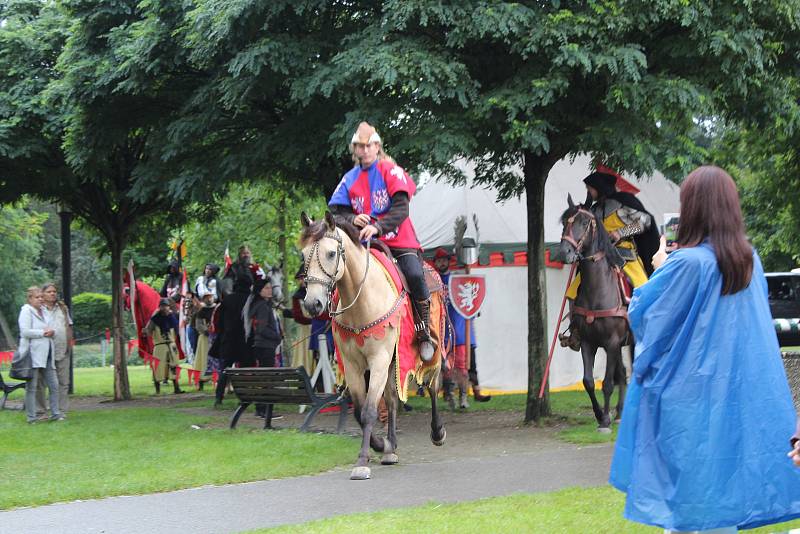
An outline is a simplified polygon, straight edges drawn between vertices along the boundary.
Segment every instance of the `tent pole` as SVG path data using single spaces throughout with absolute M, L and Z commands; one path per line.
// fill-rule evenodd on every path
M 471 337 L 470 333 L 470 329 L 471 319 L 465 319 L 465 347 L 466 361 L 467 371 L 471 368 L 472 364 Z M 469 264 L 465 264 L 465 274 L 468 275 L 470 274 L 470 268 Z M 471 386 L 468 382 L 467 390 L 467 394 L 469 393 L 469 389 Z M 474 396 L 474 389 L 473 394 Z

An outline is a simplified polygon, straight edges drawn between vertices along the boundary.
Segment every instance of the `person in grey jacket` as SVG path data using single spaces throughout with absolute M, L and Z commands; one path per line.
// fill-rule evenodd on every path
M 36 423 L 36 392 L 40 384 L 46 383 L 49 391 L 51 414 L 51 420 L 59 421 L 65 419 L 59 408 L 59 400 L 58 383 L 54 361 L 54 348 L 53 337 L 55 332 L 49 323 L 43 308 L 43 298 L 41 289 L 37 287 L 32 287 L 27 290 L 27 303 L 21 308 L 18 320 L 20 335 L 19 350 L 21 354 L 30 351 L 33 375 L 26 387 L 25 401 L 26 414 L 28 423 Z

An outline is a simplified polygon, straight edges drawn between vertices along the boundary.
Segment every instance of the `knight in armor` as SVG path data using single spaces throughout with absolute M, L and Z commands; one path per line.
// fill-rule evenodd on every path
M 416 190 L 416 185 L 406 172 L 383 152 L 381 139 L 374 127 L 363 121 L 352 137 L 350 147 L 356 165 L 344 175 L 329 201 L 329 207 L 338 223 L 348 223 L 361 229 L 359 236 L 362 241 L 377 237 L 388 246 L 407 281 L 416 313 L 415 328 L 421 358 L 425 361 L 430 361 L 434 354 L 434 346 L 429 327 L 430 303 L 430 293 L 425 281 L 421 255 L 421 248 L 409 215 L 409 203 Z
M 614 244 L 619 256 L 622 270 L 633 288 L 643 285 L 654 270 L 651 261 L 659 246 L 659 235 L 657 226 L 653 217 L 633 194 L 616 190 L 617 177 L 611 174 L 602 172 L 595 172 L 583 179 L 587 189 L 587 198 L 585 204 L 602 223 Z M 570 326 L 568 334 L 560 334 L 561 345 L 576 351 L 580 350 L 580 341 L 577 330 Z M 570 310 L 580 288 L 580 272 L 567 290 L 566 296 L 570 301 Z

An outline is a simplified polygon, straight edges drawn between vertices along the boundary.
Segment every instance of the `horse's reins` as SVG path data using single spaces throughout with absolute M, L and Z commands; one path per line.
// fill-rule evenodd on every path
M 585 258 L 581 251 L 587 237 L 593 237 L 597 229 L 597 223 L 594 215 L 583 207 L 579 206 L 575 214 L 574 214 L 567 219 L 567 224 L 564 232 L 561 237 L 561 241 L 565 241 L 570 244 L 575 248 L 576 254 L 580 261 L 590 260 L 597 262 L 605 256 L 605 252 L 601 251 Z M 590 217 L 589 226 L 577 242 L 572 236 L 572 227 L 577 216 L 582 213 Z
M 333 294 L 339 271 L 339 261 L 341 257 L 343 267 L 344 269 L 346 260 L 345 250 L 341 236 L 336 232 L 326 232 L 321 239 L 327 237 L 337 241 L 336 265 L 336 269 L 334 273 L 330 273 L 326 270 L 319 257 L 319 240 L 314 241 L 308 256 L 305 259 L 303 270 L 301 273 L 301 277 L 306 280 L 306 284 L 315 283 L 325 286 L 328 294 L 328 312 L 331 318 L 340 315 L 355 305 L 365 284 L 369 269 L 370 263 L 370 240 L 367 241 L 366 250 L 366 265 L 363 277 L 358 287 L 357 293 L 352 302 L 348 305 L 338 310 L 333 310 Z M 308 275 L 308 271 L 313 257 L 321 270 L 328 278 L 328 280 Z

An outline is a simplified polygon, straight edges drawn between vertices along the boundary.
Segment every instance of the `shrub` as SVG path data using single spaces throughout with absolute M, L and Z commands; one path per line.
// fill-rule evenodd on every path
M 75 337 L 79 339 L 94 335 L 105 331 L 105 329 L 111 327 L 111 311 L 112 297 L 109 295 L 94 293 L 82 293 L 73 297 L 73 320 L 75 333 Z

